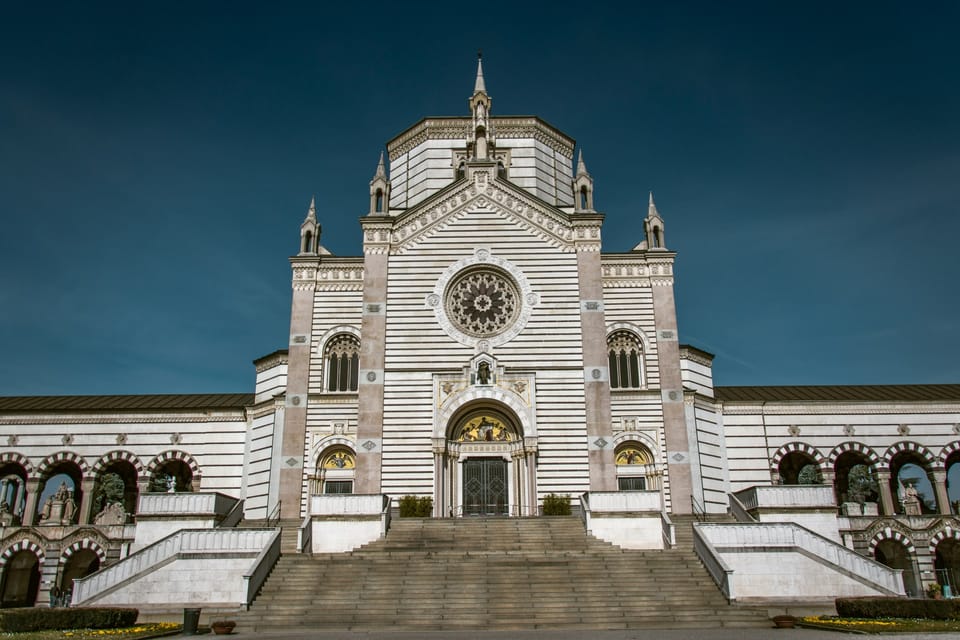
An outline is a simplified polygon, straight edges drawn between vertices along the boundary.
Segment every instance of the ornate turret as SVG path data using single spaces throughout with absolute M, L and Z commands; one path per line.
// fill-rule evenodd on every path
M 581 150 L 579 153 L 577 167 L 575 177 L 573 182 L 574 208 L 575 213 L 579 213 L 594 212 L 593 195 L 593 180 L 586 168 Z
M 315 202 L 315 197 L 312 197 L 307 215 L 302 224 L 300 230 L 300 234 L 301 238 L 299 255 L 317 255 L 320 241 L 321 225 L 317 222 Z
M 469 102 L 473 120 L 469 143 L 473 143 L 473 160 L 490 160 L 489 148 L 493 143 L 493 136 L 490 127 L 490 120 L 489 115 L 492 101 L 486 91 L 482 67 L 482 55 L 478 51 L 478 64 L 474 92 Z
M 664 237 L 664 223 L 656 207 L 653 196 L 652 191 L 649 193 L 648 210 L 647 216 L 644 221 L 644 225 L 646 236 L 646 245 L 649 250 L 665 250 L 666 248 Z
M 381 151 L 379 162 L 374 176 L 370 183 L 370 206 L 369 215 L 386 215 L 389 209 L 390 183 L 386 175 L 383 152 Z

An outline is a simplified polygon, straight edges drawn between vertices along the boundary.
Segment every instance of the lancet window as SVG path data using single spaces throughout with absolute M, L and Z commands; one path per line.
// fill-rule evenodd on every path
M 642 356 L 643 352 L 640 343 L 634 334 L 627 331 L 617 331 L 608 338 L 608 350 L 610 385 L 612 389 L 641 388 L 643 384 Z
M 331 392 L 341 392 L 356 391 L 358 386 L 359 352 L 360 348 L 359 339 L 349 334 L 341 334 L 331 339 L 326 347 L 325 360 L 327 367 L 327 372 L 325 388 Z

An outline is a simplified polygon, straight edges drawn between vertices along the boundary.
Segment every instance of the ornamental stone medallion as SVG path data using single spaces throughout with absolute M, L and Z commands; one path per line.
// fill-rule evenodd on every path
M 488 248 L 477 248 L 472 256 L 462 259 L 445 270 L 434 287 L 434 291 L 426 296 L 426 305 L 434 310 L 438 323 L 449 336 L 463 344 L 475 347 L 482 352 L 488 352 L 490 348 L 506 343 L 522 330 L 538 300 L 537 294 L 531 290 L 523 273 L 513 263 L 494 255 Z

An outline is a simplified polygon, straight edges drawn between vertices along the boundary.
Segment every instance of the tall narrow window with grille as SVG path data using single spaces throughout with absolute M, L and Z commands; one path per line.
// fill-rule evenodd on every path
M 355 336 L 348 334 L 342 334 L 333 337 L 327 344 L 325 356 L 325 361 L 327 365 L 325 389 L 330 392 L 340 392 L 357 391 L 358 387 L 359 354 L 360 346 L 359 340 Z
M 643 352 L 639 341 L 633 333 L 626 331 L 618 331 L 610 335 L 607 342 L 608 349 L 610 385 L 612 389 L 642 388 L 643 384 Z

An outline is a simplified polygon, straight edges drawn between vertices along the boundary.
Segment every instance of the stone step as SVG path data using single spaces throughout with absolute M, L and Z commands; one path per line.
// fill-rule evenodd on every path
M 388 535 L 351 553 L 307 555 L 284 554 L 251 609 L 239 617 L 245 628 L 255 630 L 310 626 L 327 629 L 375 630 L 387 628 L 405 630 L 648 628 L 720 626 L 767 626 L 766 613 L 729 607 L 692 551 L 692 525 L 685 521 L 677 525 L 691 530 L 678 535 L 679 548 L 665 551 L 627 551 L 587 535 L 579 518 L 429 519 L 395 519 Z

